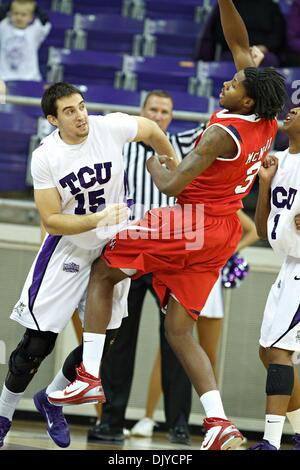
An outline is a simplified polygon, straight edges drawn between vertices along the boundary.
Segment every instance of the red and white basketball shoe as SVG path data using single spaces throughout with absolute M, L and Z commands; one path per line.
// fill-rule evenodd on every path
M 202 444 L 200 450 L 233 450 L 238 447 L 243 441 L 243 436 L 233 423 L 228 420 L 223 419 L 219 418 L 205 418 L 203 424 L 206 431 L 206 434 Z
M 86 371 L 82 363 L 76 370 L 77 375 L 75 381 L 68 385 L 64 390 L 52 392 L 48 396 L 48 400 L 51 404 L 59 406 L 92 403 L 104 403 L 106 400 L 100 378 L 94 377 Z

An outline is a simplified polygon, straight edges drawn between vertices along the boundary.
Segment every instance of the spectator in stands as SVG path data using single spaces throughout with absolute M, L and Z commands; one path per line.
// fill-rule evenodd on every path
M 26 80 L 41 81 L 41 76 L 38 61 L 38 49 L 49 33 L 51 28 L 51 25 L 46 14 L 39 9 L 35 1 L 31 0 L 14 0 L 11 4 L 7 4 L 1 7 L 0 14 L 0 76 L 4 81 L 13 80 Z
M 261 66 L 278 66 L 281 61 L 280 54 L 284 51 L 286 42 L 285 25 L 285 20 L 278 5 L 271 0 L 235 0 L 235 4 L 244 20 L 248 31 L 250 44 L 255 45 L 266 55 Z M 209 18 L 203 32 L 200 37 L 195 55 L 196 60 L 212 61 L 217 60 L 225 61 L 232 60 L 232 56 L 225 40 L 222 30 L 220 19 L 219 9 L 216 5 Z
M 300 67 L 300 0 L 293 0 L 293 2 L 288 15 L 287 20 L 288 27 L 287 32 L 287 37 L 289 50 L 287 53 L 287 58 L 286 65 L 291 66 L 295 66 Z

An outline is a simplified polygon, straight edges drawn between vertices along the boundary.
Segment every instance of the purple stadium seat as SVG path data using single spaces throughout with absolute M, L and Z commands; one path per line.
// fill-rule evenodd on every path
M 169 19 L 171 20 L 146 20 L 144 33 L 146 39 L 144 53 L 146 55 L 154 55 L 158 54 L 165 55 L 170 55 L 184 57 L 191 60 L 194 56 L 197 38 L 202 27 L 203 26 L 191 21 Z
M 188 91 L 190 78 L 196 76 L 196 66 L 194 62 L 174 57 L 161 56 L 149 57 L 140 57 L 126 56 L 124 62 L 124 67 L 125 79 L 124 88 L 129 89 L 136 89 L 140 90 L 149 89 L 161 89 L 161 88 L 169 90 Z
M 118 89 L 111 87 L 107 86 L 87 85 L 77 85 L 82 92 L 85 98 L 85 102 L 101 103 L 118 105 L 133 106 L 140 106 L 140 93 L 133 91 Z
M 204 79 L 209 79 L 211 82 L 211 90 L 210 94 L 215 97 L 219 97 L 220 92 L 223 86 L 224 81 L 231 80 L 236 72 L 236 68 L 233 62 L 207 62 L 199 61 L 198 64 L 197 76 L 199 80 Z
M 175 92 L 171 92 L 174 104 L 174 110 L 181 111 L 193 112 L 197 113 L 205 113 L 209 112 L 210 108 L 210 100 L 205 97 L 194 96 L 187 93 L 181 92 L 177 92 L 173 91 Z
M 0 191 L 20 191 L 26 189 L 27 185 L 26 184 L 27 160 L 27 154 L 14 154 L 0 153 Z
M 39 0 L 38 2 L 39 8 L 40 8 L 47 11 L 48 12 L 50 11 L 52 7 L 52 2 L 53 4 L 52 0 Z
M 27 160 L 30 141 L 31 136 L 36 132 L 36 120 L 22 113 L 12 112 L 0 112 L 0 138 L 1 142 L 0 161 L 0 191 L 17 190 L 22 190 L 26 188 L 26 180 Z M 2 105 L 1 110 L 5 111 L 5 105 Z
M 178 133 L 186 131 L 197 127 L 200 124 L 197 122 L 193 121 L 179 120 L 173 119 L 168 129 L 169 132 L 172 133 Z
M 48 81 L 58 81 L 62 80 L 67 82 L 74 83 L 104 84 L 113 85 L 116 72 L 122 69 L 123 59 L 123 55 L 105 52 L 84 50 L 77 50 L 50 48 L 49 52 L 48 67 Z
M 83 30 L 86 34 L 86 42 L 85 47 L 77 47 L 106 52 L 132 53 L 133 47 L 133 43 L 135 35 L 142 35 L 144 26 L 143 21 L 115 15 L 79 15 L 75 15 L 75 24 L 74 28 L 78 35 L 78 30 Z
M 179 17 L 184 20 L 189 20 L 193 21 L 196 17 L 197 8 L 201 7 L 205 4 L 205 0 L 144 0 L 141 2 L 141 10 L 146 18 L 157 19 L 176 19 Z
M 55 12 L 49 11 L 48 13 L 50 21 L 52 25 L 52 29 L 46 39 L 43 43 L 39 51 L 39 59 L 42 71 L 43 77 L 45 74 L 45 64 L 47 63 L 48 55 L 48 49 L 50 46 L 63 48 L 65 45 L 65 34 L 67 30 L 71 30 L 73 28 L 74 20 L 74 16 L 69 14 L 59 12 Z
M 46 83 L 42 82 L 30 81 L 6 81 L 7 95 L 22 96 L 37 98 L 41 98 L 43 94 L 45 89 Z M 11 111 L 21 112 L 25 114 L 34 118 L 41 117 L 43 114 L 40 106 L 11 105 L 6 105 L 9 106 Z
M 174 111 L 180 111 L 196 113 L 210 113 L 212 105 L 211 100 L 205 97 L 193 96 L 186 93 L 178 92 L 171 92 L 174 104 Z M 201 123 L 199 118 L 199 122 L 184 120 L 176 120 L 176 118 L 172 120 L 172 121 L 168 130 L 173 133 L 180 132 L 197 127 Z
M 23 153 L 27 154 L 30 136 L 35 133 L 37 128 L 37 121 L 31 117 L 21 113 L 0 112 L 0 129 L 1 151 L 3 153 L 23 154 Z
M 79 0 L 73 0 L 73 13 L 90 14 L 113 14 L 122 15 L 123 10 L 124 0 L 83 0 L 85 1 Z
M 17 80 L 15 81 L 7 81 L 6 84 L 7 90 L 7 94 L 18 96 L 24 96 L 41 98 L 42 95 L 45 89 L 46 83 L 33 81 L 25 81 Z

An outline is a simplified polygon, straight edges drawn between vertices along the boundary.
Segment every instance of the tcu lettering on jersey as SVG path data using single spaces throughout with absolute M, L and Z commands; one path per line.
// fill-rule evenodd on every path
M 291 210 L 293 204 L 298 190 L 290 187 L 287 191 L 283 186 L 278 186 L 272 190 L 272 203 L 275 207 L 280 208 L 285 208 L 289 210 Z
M 76 175 L 73 171 L 67 175 L 59 180 L 62 187 L 63 188 L 69 187 L 72 195 L 75 195 L 81 191 L 81 189 L 87 189 L 92 187 L 97 183 L 101 185 L 107 183 L 111 178 L 111 174 L 112 162 L 106 162 L 104 163 L 94 164 L 94 169 L 87 166 L 80 168 Z M 80 187 L 74 185 L 79 182 Z

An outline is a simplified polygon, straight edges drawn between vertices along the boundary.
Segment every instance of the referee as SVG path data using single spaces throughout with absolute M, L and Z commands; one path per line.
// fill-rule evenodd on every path
M 128 317 L 124 319 L 109 353 L 104 357 L 101 367 L 101 378 L 108 401 L 102 405 L 102 411 L 101 422 L 93 427 L 88 434 L 88 441 L 109 441 L 120 442 L 124 440 L 125 415 L 132 383 L 139 325 L 145 296 L 149 289 L 159 306 L 158 300 L 152 287 L 152 275 L 148 274 L 132 282 L 128 298 Z M 162 386 L 164 398 L 164 407 L 167 425 L 171 442 L 185 444 L 189 443 L 188 421 L 191 407 L 191 384 L 182 367 L 165 339 L 164 330 L 164 317 L 159 308 L 160 316 L 160 341 L 162 368 Z M 175 201 L 174 197 L 169 197 L 159 192 L 146 169 L 146 160 L 154 153 L 153 149 L 139 142 L 125 143 L 124 152 L 125 164 L 127 172 L 129 191 L 129 198 L 134 199 L 134 218 L 139 219 L 143 217 L 145 212 L 151 208 L 170 205 L 174 205 Z M 156 122 L 162 130 L 166 131 L 172 119 L 173 101 L 171 95 L 164 91 L 154 90 L 147 94 L 140 115 Z M 185 132 L 168 135 L 180 161 L 193 149 L 196 140 L 203 127 L 199 127 Z

